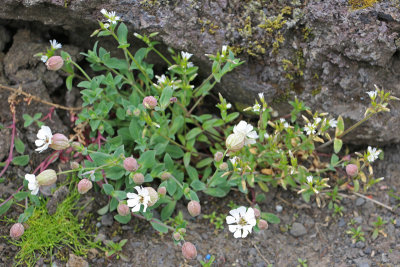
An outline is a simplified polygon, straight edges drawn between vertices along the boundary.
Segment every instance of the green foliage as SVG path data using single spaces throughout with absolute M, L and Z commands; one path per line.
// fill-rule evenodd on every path
M 350 234 L 353 242 L 354 243 L 360 241 L 365 241 L 365 236 L 364 238 L 365 233 L 362 230 L 361 226 L 356 227 L 358 228 L 351 228 L 347 231 L 346 232 L 349 236 Z
M 223 214 L 221 214 L 217 215 L 215 211 L 210 214 L 206 215 L 203 215 L 204 220 L 205 219 L 208 219 L 210 223 L 214 225 L 216 230 L 224 229 L 224 227 L 225 219 L 227 215 Z

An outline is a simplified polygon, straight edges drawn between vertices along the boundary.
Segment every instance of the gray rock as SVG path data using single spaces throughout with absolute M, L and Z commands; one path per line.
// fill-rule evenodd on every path
M 396 218 L 396 222 L 395 226 L 396 228 L 400 228 L 400 217 L 398 217 Z
M 66 267 L 89 267 L 89 264 L 84 258 L 76 256 L 77 255 L 71 254 L 69 255 L 69 259 L 66 265 Z
M 30 0 L 23 1 L 3 0 L 0 9 L 0 18 L 4 20 L 22 20 L 30 22 L 38 21 L 47 26 L 62 26 L 63 34 L 67 34 L 70 41 L 80 45 L 89 44 L 89 35 L 97 26 L 97 21 L 103 19 L 99 11 L 103 8 L 115 11 L 133 32 L 147 33 L 159 31 L 158 40 L 175 49 L 188 51 L 194 54 L 193 61 L 203 69 L 211 66 L 205 54 L 219 51 L 222 45 L 227 44 L 238 49 L 254 51 L 255 56 L 240 54 L 241 58 L 247 62 L 223 80 L 219 88 L 232 102 L 254 104 L 254 96 L 259 92 L 264 92 L 270 102 L 283 114 L 287 108 L 286 94 L 295 95 L 317 110 L 330 112 L 336 118 L 340 113 L 349 124 L 362 119 L 369 101 L 365 92 L 374 89 L 373 84 L 389 88 L 396 95 L 400 95 L 399 75 L 397 71 L 400 67 L 400 58 L 397 53 L 399 45 L 399 35 L 396 26 L 400 20 L 400 16 L 395 1 L 383 1 L 375 3 L 373 7 L 352 12 L 349 8 L 348 1 L 309 1 L 302 6 L 295 7 L 290 15 L 285 15 L 285 25 L 269 34 L 267 29 L 257 26 L 267 19 L 275 19 L 287 1 L 279 1 L 280 7 L 268 8 L 267 4 L 254 5 L 252 1 L 209 1 L 209 4 L 199 4 L 195 1 L 180 1 L 176 4 L 166 4 L 162 0 L 160 4 L 152 4 L 148 1 L 127 0 L 123 1 L 101 1 L 97 0 L 77 1 L 69 1 L 66 8 L 62 0 Z M 400 142 L 399 130 L 400 126 L 400 107 L 391 105 L 391 112 L 369 120 L 344 139 L 353 143 L 389 143 Z M 15 80 L 25 77 L 36 79 L 35 73 L 27 71 L 18 71 L 11 77 Z M 252 28 L 250 32 L 242 30 L 246 25 L 246 17 L 252 17 Z M 273 48 L 273 44 L 278 35 L 285 36 L 278 49 Z M 377 19 L 377 14 L 383 13 L 385 17 L 391 17 L 390 21 Z M 206 20 L 215 25 L 214 30 L 207 25 Z M 288 67 L 282 63 L 285 59 L 291 62 Z M 266 44 L 261 49 L 253 44 Z M 304 32 L 312 32 L 307 37 Z
M 105 226 L 112 226 L 112 225 L 114 221 L 112 214 L 109 213 L 104 215 L 101 218 L 101 224 Z
M 361 241 L 359 241 L 356 243 L 356 247 L 358 248 L 362 248 L 361 249 L 365 247 L 365 243 Z
M 344 227 L 346 224 L 345 220 L 342 218 L 340 218 L 338 224 L 339 227 Z
M 101 241 L 102 243 L 105 239 L 106 241 L 106 236 L 102 233 L 100 233 L 95 237 L 94 242 L 95 242 Z
M 48 211 L 49 214 L 52 215 L 56 212 L 58 204 L 62 202 L 68 195 L 69 194 L 69 190 L 67 186 L 63 186 L 56 190 L 51 198 L 46 205 L 46 207 Z
M 354 218 L 354 220 L 357 224 L 361 224 L 363 220 L 364 219 L 360 216 L 358 216 Z
M 365 199 L 363 198 L 357 198 L 355 204 L 357 206 L 361 206 L 365 203 Z
M 366 254 L 370 254 L 372 251 L 371 247 L 368 247 L 364 249 L 364 253 Z
M 295 237 L 299 237 L 304 235 L 308 232 L 307 231 L 303 224 L 296 222 L 294 222 L 290 230 L 290 234 Z

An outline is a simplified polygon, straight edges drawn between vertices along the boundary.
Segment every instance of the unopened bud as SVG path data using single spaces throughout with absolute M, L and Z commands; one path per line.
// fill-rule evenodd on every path
M 133 112 L 134 116 L 138 117 L 139 116 L 140 116 L 141 111 L 139 110 L 141 109 L 136 108 Z
M 170 103 L 174 103 L 177 102 L 177 98 L 175 97 L 171 97 L 170 99 Z
M 165 195 L 166 193 L 166 187 L 161 187 L 158 189 L 158 193 L 161 195 Z
M 186 228 L 181 228 L 177 231 L 182 235 L 184 235 L 186 232 Z
M 252 209 L 254 210 L 254 214 L 257 219 L 261 214 L 260 215 L 260 210 L 257 208 Z
M 49 147 L 55 150 L 63 150 L 69 147 L 70 145 L 68 138 L 64 135 L 59 133 L 57 133 L 53 135 L 51 145 L 50 143 Z
M 62 58 L 63 57 L 57 56 L 53 56 L 49 58 L 45 64 L 46 64 L 47 69 L 52 71 L 56 71 L 62 68 L 64 62 Z
M 74 141 L 76 142 L 72 142 L 71 146 L 75 151 L 80 152 L 82 151 L 84 147 L 83 146 L 83 145 L 78 142 Z
M 18 239 L 23 235 L 24 231 L 24 226 L 20 223 L 17 223 L 13 224 L 13 225 L 10 230 L 10 237 L 14 239 Z
M 197 256 L 197 251 L 195 246 L 190 242 L 185 242 L 182 247 L 182 253 L 185 258 L 191 260 L 191 259 L 195 259 Z
M 199 202 L 197 201 L 192 200 L 188 203 L 187 207 L 189 214 L 193 217 L 194 217 L 198 216 L 201 212 L 201 206 Z
M 349 155 L 345 155 L 342 159 L 343 161 L 347 161 L 351 160 L 351 156 Z
M 258 223 L 258 227 L 261 231 L 262 230 L 268 229 L 268 222 L 262 219 L 260 219 Z
M 184 194 L 186 195 L 190 193 L 190 188 L 188 187 L 184 189 Z
M 85 178 L 81 180 L 78 184 L 78 191 L 80 194 L 84 194 L 88 192 L 93 186 L 92 182 L 89 180 Z
M 70 165 L 71 169 L 79 169 L 80 166 L 78 162 L 74 161 L 70 162 Z
M 130 214 L 130 209 L 126 204 L 120 203 L 119 204 L 117 208 L 117 211 L 119 215 L 124 216 L 126 216 Z
M 143 106 L 148 109 L 153 109 L 157 106 L 157 102 L 156 98 L 155 98 L 152 96 L 148 96 L 143 99 Z
M 358 169 L 357 165 L 353 164 L 348 164 L 346 167 L 346 173 L 351 177 L 355 177 L 358 173 Z
M 170 172 L 165 172 L 161 175 L 161 179 L 164 181 L 170 179 L 172 176 Z
M 222 160 L 224 156 L 222 152 L 219 151 L 214 154 L 214 159 L 216 162 L 220 162 Z
M 39 185 L 42 186 L 48 186 L 54 184 L 57 180 L 57 175 L 55 171 L 51 169 L 47 169 L 39 174 L 36 178 Z
M 220 167 L 219 165 L 220 170 L 224 170 L 223 171 L 228 169 L 229 166 L 228 165 L 226 162 L 222 162 L 224 163 L 221 163 Z
M 144 175 L 141 173 L 136 173 L 132 176 L 134 177 L 132 178 L 135 183 L 135 184 L 140 185 L 144 183 Z
M 158 193 L 151 187 L 145 187 L 146 190 L 147 188 L 150 198 L 150 202 L 148 204 L 149 207 L 153 206 L 158 200 L 159 198 Z
M 226 146 L 230 151 L 234 152 L 238 151 L 244 146 L 244 142 L 245 142 L 244 138 L 242 135 L 232 134 L 228 136 L 226 140 Z
M 129 157 L 125 159 L 123 163 L 125 170 L 132 172 L 137 170 L 139 167 L 139 166 L 135 158 L 131 157 Z
M 181 240 L 181 234 L 179 232 L 175 232 L 173 235 L 174 240 L 179 241 Z

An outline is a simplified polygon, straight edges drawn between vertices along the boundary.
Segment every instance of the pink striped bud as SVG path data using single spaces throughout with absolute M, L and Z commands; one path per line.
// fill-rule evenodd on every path
M 120 203 L 119 204 L 117 208 L 117 211 L 119 215 L 124 216 L 126 216 L 130 214 L 130 209 L 126 204 Z
M 93 186 L 92 182 L 89 180 L 85 178 L 81 180 L 78 184 L 78 191 L 80 194 L 84 194 L 88 192 Z
M 54 184 L 57 180 L 57 175 L 55 171 L 51 169 L 47 169 L 39 174 L 36 178 L 39 185 L 42 186 L 48 186 Z
M 171 177 L 172 176 L 170 172 L 164 172 L 161 176 L 161 180 L 165 181 L 166 180 L 170 179 Z
M 190 242 L 185 242 L 182 247 L 182 253 L 185 258 L 189 260 L 194 259 L 197 257 L 197 251 L 195 246 Z
M 46 64 L 47 69 L 52 71 L 56 71 L 62 68 L 64 62 L 62 58 L 63 57 L 57 56 L 53 56 L 49 58 L 45 64 Z
M 214 159 L 216 162 L 220 162 L 222 160 L 224 156 L 222 152 L 219 151 L 214 154 Z
M 358 172 L 358 168 L 357 165 L 353 164 L 348 164 L 346 167 L 346 172 L 350 177 L 354 177 L 357 176 Z
M 141 173 L 136 173 L 132 176 L 134 177 L 132 178 L 135 183 L 135 184 L 140 185 L 144 183 L 144 175 Z
M 189 202 L 187 206 L 188 211 L 191 216 L 194 217 L 198 216 L 201 212 L 201 206 L 199 202 L 193 200 Z
M 253 208 L 255 217 L 257 218 L 260 217 L 261 213 L 260 215 L 260 210 L 257 208 Z
M 135 158 L 131 157 L 129 157 L 125 159 L 123 163 L 125 170 L 132 172 L 137 170 L 139 167 L 139 166 Z
M 181 239 L 181 234 L 179 232 L 175 232 L 174 234 L 173 232 L 173 239 L 176 241 L 180 241 Z
M 143 106 L 148 109 L 153 109 L 157 106 L 157 102 L 156 98 L 155 98 L 152 96 L 148 96 L 143 99 Z
M 10 237 L 14 239 L 18 239 L 23 235 L 24 231 L 24 226 L 20 223 L 17 223 L 13 224 L 13 225 L 10 230 Z
M 165 195 L 166 193 L 166 187 L 161 187 L 158 189 L 158 193 L 161 195 Z
M 51 144 L 49 145 L 52 149 L 57 150 L 63 150 L 69 147 L 70 145 L 68 138 L 64 135 L 59 133 L 57 133 L 53 135 Z
M 258 227 L 261 231 L 262 230 L 268 229 L 268 222 L 262 219 L 260 219 L 258 223 Z

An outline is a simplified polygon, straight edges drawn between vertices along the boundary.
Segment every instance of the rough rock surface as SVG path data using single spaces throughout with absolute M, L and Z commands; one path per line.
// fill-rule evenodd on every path
M 204 54 L 217 51 L 222 45 L 227 44 L 241 52 L 240 57 L 247 63 L 224 79 L 219 89 L 233 102 L 251 104 L 257 92 L 265 92 L 269 102 L 277 107 L 284 115 L 287 98 L 296 95 L 314 109 L 344 116 L 348 125 L 362 118 L 369 101 L 366 91 L 373 90 L 373 84 L 389 89 L 396 95 L 400 96 L 400 38 L 400 13 L 397 1 L 380 1 L 372 7 L 352 11 L 347 0 L 335 1 L 278 1 L 282 4 L 273 6 L 263 1 L 202 1 L 198 0 L 184 1 L 152 0 L 137 1 L 131 0 L 108 1 L 102 0 L 71 1 L 51 0 L 3 0 L 0 9 L 0 16 L 7 24 L 11 20 L 38 21 L 46 25 L 57 27 L 63 31 L 72 33 L 68 41 L 84 49 L 86 35 L 96 28 L 96 21 L 101 19 L 100 9 L 114 10 L 131 29 L 140 32 L 160 32 L 159 39 L 165 44 L 174 48 L 188 51 L 195 54 L 195 63 L 201 66 L 208 66 L 208 62 Z M 391 114 L 379 115 L 347 138 L 353 143 L 387 143 L 400 142 L 399 130 L 400 126 L 400 104 L 391 105 Z M 14 78 L 18 80 L 18 72 Z

